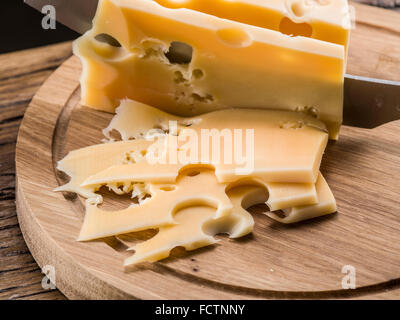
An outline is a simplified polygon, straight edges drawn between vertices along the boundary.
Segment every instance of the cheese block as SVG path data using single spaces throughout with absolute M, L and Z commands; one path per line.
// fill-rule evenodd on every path
M 180 116 L 191 116 L 221 109 L 233 108 L 262 108 L 300 111 L 313 115 L 326 123 L 332 140 L 337 138 L 342 120 L 343 88 L 345 53 L 344 46 L 305 37 L 291 37 L 280 32 L 217 17 L 190 9 L 170 9 L 148 0 L 102 0 L 99 4 L 93 28 L 74 43 L 74 53 L 81 58 L 83 69 L 81 83 L 83 104 L 90 107 L 113 112 L 123 98 L 128 98 L 156 106 L 161 109 Z M 104 43 L 104 35 L 113 40 Z
M 322 174 L 320 174 L 316 184 L 317 193 L 318 197 L 318 203 L 314 205 L 310 205 L 288 208 L 282 210 L 281 214 L 274 212 L 270 212 L 266 213 L 269 217 L 273 219 L 282 223 L 289 224 L 298 222 L 321 216 L 333 213 L 337 211 L 337 207 L 335 198 L 327 183 Z
M 160 153 L 157 148 L 147 154 L 148 163 L 142 163 L 138 166 L 115 166 L 97 174 L 85 181 L 83 185 L 100 184 L 117 180 L 154 179 L 154 172 L 161 170 L 164 182 L 171 183 L 175 181 L 180 170 L 186 166 L 199 163 L 214 166 L 219 182 L 233 182 L 244 176 L 256 177 L 270 183 L 316 183 L 322 156 L 327 144 L 328 137 L 323 123 L 304 113 L 255 109 L 230 109 L 217 111 L 191 118 L 185 118 L 172 116 L 153 107 L 133 101 L 126 101 L 121 104 L 110 124 L 103 132 L 109 137 L 110 132 L 116 131 L 126 140 L 148 136 L 148 132 L 155 128 L 166 130 L 170 133 L 162 147 L 168 150 L 159 161 L 154 161 L 153 156 Z M 194 157 L 189 156 L 188 146 L 195 146 Z M 236 150 L 243 155 L 238 160 L 235 156 Z
M 267 0 L 263 1 L 257 0 L 238 0 L 234 1 L 224 0 L 186 0 L 182 1 L 172 0 L 153 0 L 165 7 L 175 9 L 182 8 L 186 8 L 210 14 L 222 18 L 232 20 L 259 27 L 279 31 L 288 35 L 297 36 L 299 35 L 342 45 L 348 47 L 349 36 L 351 25 L 351 20 L 349 6 L 347 0 Z
M 245 210 L 254 205 L 260 203 L 265 202 L 267 195 L 261 188 L 253 187 L 240 187 L 232 190 L 228 193 L 233 205 L 233 209 L 231 214 L 215 220 L 215 209 L 203 206 L 197 206 L 186 208 L 178 212 L 174 218 L 176 224 L 160 228 L 158 233 L 152 238 L 129 249 L 135 252 L 133 256 L 126 259 L 124 265 L 128 266 L 143 262 L 152 262 L 167 258 L 170 254 L 171 250 L 177 247 L 183 247 L 189 251 L 217 243 L 214 235 L 225 233 L 229 234 L 231 238 L 238 238 L 246 235 L 253 230 L 254 222 L 253 217 Z
M 226 186 L 217 182 L 214 173 L 210 170 L 204 169 L 200 169 L 194 172 L 190 170 L 182 173 L 176 183 L 173 185 L 154 184 L 150 186 L 149 191 L 151 198 L 138 205 L 134 204 L 123 210 L 110 212 L 101 209 L 95 204 L 87 204 L 84 222 L 80 232 L 79 241 L 85 241 L 121 234 L 156 228 L 165 225 L 174 224 L 173 216 L 176 212 L 185 207 L 206 205 L 211 206 L 216 208 L 215 218 L 218 218 L 222 216 L 229 215 L 232 209 L 232 205 L 226 194 Z

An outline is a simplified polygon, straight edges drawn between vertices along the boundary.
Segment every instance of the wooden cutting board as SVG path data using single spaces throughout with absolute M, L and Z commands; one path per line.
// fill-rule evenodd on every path
M 252 208 L 256 222 L 254 233 L 240 240 L 233 240 L 220 236 L 221 242 L 217 245 L 188 253 L 175 249 L 171 258 L 157 263 L 141 266 L 129 271 L 123 271 L 122 262 L 127 255 L 125 245 L 115 238 L 87 243 L 76 242 L 84 212 L 83 199 L 70 194 L 53 193 L 53 189 L 66 181 L 66 177 L 56 170 L 56 163 L 71 150 L 102 142 L 101 129 L 105 128 L 113 115 L 82 107 L 79 103 L 81 65 L 76 57 L 72 57 L 59 68 L 44 84 L 35 96 L 26 112 L 19 134 L 17 148 L 17 204 L 19 221 L 27 244 L 41 267 L 48 265 L 55 267 L 57 287 L 69 298 L 196 299 L 297 298 L 352 298 L 369 296 L 400 287 L 400 122 L 394 122 L 373 130 L 344 127 L 339 141 L 330 143 L 323 161 L 322 170 L 336 196 L 339 209 L 337 214 L 290 226 L 281 225 L 261 214 L 263 207 Z M 356 4 L 358 23 L 351 40 L 348 73 L 396 80 L 400 80 L 400 14 Z M 342 269 L 346 264 L 355 267 L 357 290 L 342 290 Z M 138 241 L 143 235 L 137 235 Z

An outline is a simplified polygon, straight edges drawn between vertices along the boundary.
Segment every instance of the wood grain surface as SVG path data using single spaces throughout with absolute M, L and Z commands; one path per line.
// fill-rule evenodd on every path
M 31 256 L 22 239 L 15 213 L 14 194 L 14 181 L 15 171 L 14 167 L 15 141 L 20 121 L 25 109 L 36 90 L 54 69 L 71 54 L 69 43 L 55 46 L 0 56 L 0 156 L 1 160 L 0 189 L 0 299 L 17 299 L 21 298 L 36 299 L 58 299 L 65 298 L 57 291 L 44 291 L 41 286 L 41 282 L 43 275 Z M 383 46 L 387 46 L 397 39 L 400 32 L 398 22 L 398 16 L 382 9 L 372 9 L 357 5 L 357 10 L 360 23 L 353 35 L 357 39 L 362 40 L 361 47 L 367 41 L 375 40 Z M 353 39 L 350 51 L 350 60 L 348 72 L 363 75 L 371 75 L 385 78 L 398 79 L 399 74 L 398 70 L 400 61 L 399 48 L 394 45 L 394 50 L 377 51 L 376 46 L 372 47 L 365 45 L 365 54 L 354 56 L 357 51 Z M 399 291 L 392 291 L 398 287 L 397 281 L 378 288 L 370 297 L 379 298 L 396 298 L 400 296 Z M 354 63 L 361 58 L 365 58 L 365 66 L 361 68 L 359 63 Z M 364 297 L 369 292 L 365 292 L 358 297 Z M 370 32 L 376 32 L 370 37 Z
M 19 227 L 16 214 L 15 201 L 15 148 L 18 130 L 26 108 L 37 90 L 55 69 L 67 58 L 71 55 L 71 43 L 65 43 L 47 47 L 2 55 L 0 57 L 0 170 L 0 299 L 65 299 L 59 291 L 52 291 L 46 292 L 41 285 L 43 275 L 27 248 Z

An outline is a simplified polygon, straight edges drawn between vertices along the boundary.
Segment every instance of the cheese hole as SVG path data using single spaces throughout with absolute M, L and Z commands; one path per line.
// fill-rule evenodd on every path
M 307 23 L 297 23 L 286 17 L 285 17 L 280 21 L 279 31 L 284 34 L 292 36 L 296 36 L 311 37 L 313 32 L 311 25 Z
M 314 107 L 304 106 L 302 107 L 298 107 L 294 110 L 297 112 L 301 112 L 306 114 L 315 118 L 319 118 L 319 110 L 316 108 Z
M 193 48 L 189 45 L 185 43 L 174 41 L 176 42 L 172 42 L 167 53 L 165 53 L 166 58 L 168 59 L 171 64 L 189 64 L 192 60 L 193 52 Z
M 139 198 L 138 196 L 139 200 L 139 204 L 140 204 L 144 201 L 152 198 L 152 195 L 148 193 L 145 194 L 141 197 Z
M 280 124 L 280 128 L 283 129 L 301 129 L 305 127 L 305 123 L 302 121 L 288 121 Z
M 163 191 L 170 192 L 176 190 L 176 186 L 164 186 L 159 189 Z
M 251 37 L 244 31 L 240 29 L 236 28 L 226 28 L 228 29 L 223 29 L 219 30 L 216 32 L 218 39 L 227 45 L 234 47 L 244 47 L 249 46 L 252 42 Z
M 186 79 L 181 71 L 175 71 L 174 74 L 175 78 L 174 76 L 174 82 L 178 84 L 183 83 L 185 83 L 189 81 Z
M 95 36 L 95 39 L 100 42 L 109 44 L 110 46 L 117 47 L 121 47 L 121 45 L 117 39 L 116 39 L 112 36 L 108 34 L 103 33 L 101 34 L 97 34 L 99 35 Z
M 198 176 L 200 173 L 199 171 L 190 171 L 187 175 L 187 176 L 192 177 Z
M 275 211 L 272 213 L 276 214 L 279 218 L 283 219 L 287 218 L 287 216 L 283 210 L 278 210 L 280 211 Z
M 197 102 L 206 103 L 214 101 L 214 97 L 212 95 L 208 94 L 207 94 L 203 96 L 196 93 L 192 93 L 190 97 L 195 101 Z
M 180 246 L 173 248 L 170 252 L 169 259 L 177 259 L 185 257 L 188 254 L 186 249 L 182 246 Z
M 291 9 L 293 13 L 296 17 L 301 17 L 305 15 L 307 11 L 300 1 L 298 2 L 296 2 L 291 5 Z
M 204 74 L 204 72 L 202 70 L 198 69 L 194 69 L 192 72 L 192 74 L 195 79 L 199 79 L 203 78 Z

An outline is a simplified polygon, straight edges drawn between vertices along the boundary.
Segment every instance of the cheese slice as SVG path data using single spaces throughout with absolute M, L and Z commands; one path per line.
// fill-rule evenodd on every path
M 149 152 L 146 156 L 148 163 L 142 163 L 138 166 L 115 166 L 97 174 L 85 181 L 82 185 L 101 184 L 107 181 L 144 179 L 151 182 L 155 177 L 154 172 L 161 170 L 164 182 L 171 183 L 175 181 L 180 170 L 186 166 L 197 164 L 211 165 L 215 168 L 217 177 L 220 182 L 233 182 L 244 176 L 256 177 L 270 183 L 315 183 L 317 179 L 322 156 L 327 144 L 328 137 L 323 123 L 304 113 L 255 109 L 231 109 L 217 111 L 191 118 L 185 118 L 172 116 L 153 107 L 136 102 L 127 100 L 122 103 L 110 124 L 104 131 L 105 135 L 109 136 L 110 132 L 116 130 L 125 140 L 147 136 L 148 131 L 155 128 L 169 129 L 170 133 L 165 144 L 167 151 L 160 166 L 161 161 L 155 164 L 152 158 L 154 153 Z M 195 157 L 179 157 L 187 153 L 187 143 L 197 146 Z M 235 159 L 235 141 L 239 144 L 238 149 L 245 159 Z M 176 127 L 172 129 L 167 127 L 171 120 L 176 121 Z M 248 129 L 253 136 L 249 142 Z M 184 150 L 177 155 L 175 150 Z M 235 132 L 241 135 L 236 139 Z M 246 164 L 239 163 L 244 160 Z M 217 153 L 220 157 L 214 157 Z
M 93 187 L 82 187 L 80 184 L 90 176 L 106 169 L 111 166 L 124 163 L 143 160 L 143 153 L 151 145 L 151 141 L 141 140 L 136 141 L 118 142 L 91 146 L 70 152 L 67 156 L 58 162 L 57 169 L 65 173 L 70 177 L 70 181 L 64 185 L 55 189 L 55 191 L 62 192 L 74 192 L 96 203 L 102 203 L 102 196 L 94 192 L 99 188 Z M 132 190 L 127 190 L 127 193 Z
M 155 183 L 174 184 L 182 171 L 191 168 L 195 171 L 201 168 L 208 168 L 208 166 L 200 166 L 196 165 L 191 167 L 186 167 L 181 170 L 177 167 L 158 165 L 153 166 L 145 162 L 129 165 L 123 165 L 111 167 L 89 178 L 82 184 L 87 188 L 92 188 L 96 190 L 102 185 L 117 183 L 121 181 L 130 181 L 148 183 Z M 309 183 L 268 183 L 256 177 L 250 178 L 240 179 L 232 183 L 224 183 L 219 181 L 219 183 L 229 190 L 231 186 L 247 185 L 249 184 L 263 186 L 269 191 L 270 197 L 267 203 L 271 210 L 278 210 L 292 206 L 311 204 L 317 203 L 318 199 L 315 187 L 315 184 Z
M 164 6 L 172 9 L 185 8 L 194 10 L 217 16 L 221 18 L 232 20 L 259 27 L 278 31 L 295 36 L 299 35 L 311 37 L 315 39 L 336 43 L 348 47 L 349 35 L 351 24 L 349 5 L 347 0 L 269 0 L 265 1 L 253 0 L 238 0 L 234 1 L 224 0 L 153 0 Z
M 170 9 L 148 0 L 101 0 L 92 29 L 74 43 L 74 53 L 81 58 L 83 66 L 82 84 L 82 103 L 90 107 L 113 112 L 123 98 L 128 98 L 152 105 L 168 112 L 183 116 L 191 116 L 226 108 L 261 108 L 304 111 L 314 115 L 327 124 L 331 139 L 337 139 L 342 119 L 343 89 L 345 51 L 344 46 L 304 37 L 291 37 L 275 31 L 220 18 L 190 9 Z M 98 36 L 105 34 L 118 41 L 122 46 L 114 46 L 99 40 Z
M 182 169 L 176 167 L 161 165 L 149 165 L 144 157 L 151 142 L 141 139 L 132 141 L 107 143 L 80 149 L 70 152 L 58 165 L 58 169 L 64 172 L 71 177 L 70 182 L 56 189 L 56 191 L 64 191 L 75 192 L 84 197 L 89 198 L 88 202 L 95 204 L 102 204 L 102 195 L 95 193 L 104 185 L 117 194 L 127 194 L 131 192 L 133 198 L 138 197 L 140 201 L 149 191 L 149 183 L 160 184 L 175 184 Z M 258 185 L 269 191 L 269 197 L 267 203 L 271 210 L 279 210 L 288 207 L 309 204 L 313 204 L 318 202 L 317 194 L 314 183 L 273 183 L 267 182 L 255 176 L 244 177 L 240 176 L 232 183 L 224 183 L 220 186 L 228 190 L 241 185 Z M 104 176 L 101 183 L 92 183 L 88 186 L 82 186 L 82 181 L 88 180 L 92 174 L 105 173 L 117 169 L 122 173 L 116 175 Z M 205 165 L 192 165 L 193 171 L 204 170 Z M 171 173 L 171 169 L 177 170 L 176 175 Z M 125 171 L 128 167 L 131 171 Z
M 318 203 L 314 205 L 309 205 L 289 208 L 282 210 L 284 217 L 276 212 L 271 212 L 265 213 L 270 217 L 275 220 L 287 224 L 294 223 L 306 220 L 325 215 L 333 213 L 337 211 L 337 207 L 335 198 L 327 183 L 322 174 L 320 174 L 316 184 L 316 186 L 318 197 Z
M 84 241 L 133 232 L 156 228 L 165 225 L 174 224 L 173 215 L 182 208 L 198 205 L 207 205 L 217 208 L 216 215 L 217 218 L 225 215 L 229 215 L 232 209 L 232 205 L 225 191 L 226 187 L 222 184 L 218 183 L 212 170 L 199 170 L 194 172 L 191 170 L 182 173 L 175 185 L 150 185 L 149 192 L 152 197 L 138 205 L 134 204 L 124 210 L 109 212 L 101 209 L 96 205 L 88 203 L 86 207 L 86 212 L 84 222 L 80 233 L 79 240 Z
M 153 262 L 167 258 L 170 254 L 171 250 L 177 247 L 183 247 L 187 250 L 190 251 L 217 243 L 217 240 L 211 235 L 206 234 L 203 230 L 203 224 L 212 218 L 215 213 L 215 209 L 208 207 L 190 207 L 182 210 L 175 215 L 176 225 L 161 227 L 156 235 L 149 240 L 135 246 L 130 250 L 135 250 L 135 254 L 124 261 L 124 266 L 127 267 L 143 262 Z
M 229 234 L 230 238 L 240 238 L 252 232 L 254 225 L 254 220 L 247 210 L 251 206 L 265 202 L 268 197 L 268 195 L 263 188 L 252 186 L 243 186 L 231 189 L 228 194 L 233 206 L 232 213 L 215 220 L 215 210 L 209 207 L 200 207 L 198 206 L 186 208 L 178 212 L 174 218 L 176 224 L 162 227 L 154 237 L 130 248 L 131 251 L 135 251 L 134 255 L 126 259 L 124 265 L 129 266 L 143 262 L 153 262 L 167 258 L 170 254 L 171 250 L 177 247 L 183 247 L 189 251 L 217 243 L 213 236 L 219 234 L 224 233 Z M 330 214 L 336 212 L 336 203 L 332 193 L 322 175 L 320 174 L 317 185 L 317 191 L 321 201 L 318 205 L 312 205 L 292 208 L 284 210 L 287 215 L 287 219 L 282 219 L 275 213 L 266 213 L 273 219 L 286 224 L 297 222 L 320 216 Z M 124 238 L 124 243 L 129 244 L 129 239 Z
M 254 224 L 253 218 L 245 209 L 259 203 L 265 202 L 267 195 L 263 190 L 257 187 L 239 187 L 229 192 L 228 195 L 231 200 L 233 205 L 233 209 L 231 214 L 215 220 L 215 209 L 209 207 L 197 206 L 186 208 L 178 212 L 174 218 L 176 225 L 161 227 L 156 235 L 152 238 L 129 249 L 135 251 L 134 255 L 126 259 L 124 265 L 128 266 L 143 262 L 152 262 L 167 258 L 170 254 L 171 250 L 177 247 L 183 247 L 189 251 L 217 243 L 217 240 L 213 237 L 218 234 L 225 233 L 229 234 L 231 238 L 238 238 L 246 235 L 252 232 Z
M 165 225 L 174 224 L 173 215 L 183 207 L 206 205 L 217 209 L 215 215 L 216 219 L 227 216 L 231 216 L 232 209 L 237 203 L 231 203 L 231 194 L 237 198 L 235 191 L 242 186 L 252 189 L 259 188 L 261 193 L 268 195 L 265 200 L 257 203 L 265 202 L 274 210 L 288 208 L 288 204 L 297 203 L 316 203 L 313 192 L 309 196 L 308 202 L 304 201 L 304 188 L 287 188 L 277 185 L 269 186 L 265 183 L 257 183 L 253 181 L 241 181 L 231 185 L 218 183 L 213 170 L 200 168 L 183 171 L 179 176 L 175 184 L 151 184 L 146 189 L 151 197 L 138 205 L 134 204 L 123 210 L 109 212 L 99 208 L 97 204 L 87 203 L 84 222 L 79 237 L 79 241 L 85 241 L 138 231 L 157 228 Z

